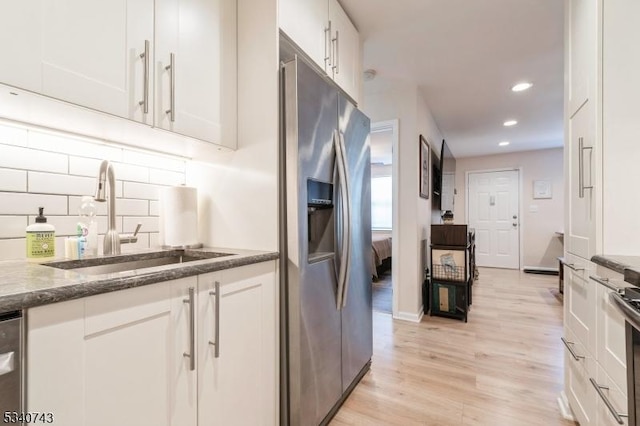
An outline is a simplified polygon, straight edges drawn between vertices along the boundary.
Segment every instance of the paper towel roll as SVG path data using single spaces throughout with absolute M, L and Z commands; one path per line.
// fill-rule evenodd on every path
M 198 246 L 197 188 L 182 186 L 175 186 L 163 189 L 160 194 L 161 216 L 163 235 L 163 245 L 171 247 Z

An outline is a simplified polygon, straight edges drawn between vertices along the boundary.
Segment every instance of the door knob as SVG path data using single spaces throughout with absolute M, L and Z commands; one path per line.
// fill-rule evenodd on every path
M 518 224 L 515 222 L 511 224 L 514 226 L 512 227 L 517 227 Z
M 512 219 L 513 217 L 513 219 L 517 219 L 517 215 L 513 215 Z

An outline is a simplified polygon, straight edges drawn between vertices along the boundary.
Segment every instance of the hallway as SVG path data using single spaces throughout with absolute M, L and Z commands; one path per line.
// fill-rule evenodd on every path
M 374 311 L 374 352 L 371 371 L 367 374 L 332 421 L 333 426 L 350 425 L 574 425 L 560 416 L 557 400 L 563 385 L 562 306 L 557 291 L 558 277 L 523 273 L 515 270 L 480 268 L 480 279 L 474 285 L 473 305 L 467 323 L 451 319 L 425 316 L 420 324 L 392 320 L 390 315 Z

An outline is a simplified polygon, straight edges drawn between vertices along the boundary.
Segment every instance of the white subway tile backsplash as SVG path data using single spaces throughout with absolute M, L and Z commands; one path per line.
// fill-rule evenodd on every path
M 138 223 L 140 223 L 142 226 L 139 232 L 159 232 L 159 217 L 147 217 L 123 217 L 123 232 L 128 233 L 133 233 Z
M 19 239 L 0 239 L 0 259 L 7 260 L 26 259 L 26 238 L 21 238 Z
M 47 152 L 21 147 L 4 145 L 0 145 L 0 167 L 40 171 L 63 173 L 68 173 L 68 156 L 62 154 Z
M 151 169 L 149 171 L 149 182 L 154 184 L 167 185 L 180 185 L 185 184 L 185 174 L 183 173 L 169 171 L 165 170 Z
M 55 133 L 51 133 L 27 126 L 13 126 L 2 123 L 0 127 L 0 260 L 24 259 L 26 255 L 25 229 L 27 225 L 34 222 L 40 206 L 44 207 L 48 222 L 56 227 L 56 251 L 58 259 L 64 257 L 64 242 L 67 236 L 77 233 L 78 213 L 82 195 L 95 195 L 96 179 L 100 163 L 104 159 L 112 161 L 116 179 L 116 227 L 119 233 L 132 233 L 138 223 L 142 223 L 137 243 L 122 245 L 123 252 L 129 252 L 143 248 L 160 247 L 159 220 L 159 190 L 168 185 L 185 184 L 186 161 L 182 159 L 107 145 L 102 141 Z M 107 217 L 108 202 L 96 202 L 99 242 L 99 253 L 102 253 L 103 237 L 108 228 Z
M 27 188 L 27 172 L 22 170 L 0 169 L 0 191 L 14 191 L 25 192 Z
M 96 179 L 94 178 L 73 176 L 57 174 L 34 172 L 28 172 L 28 184 L 29 192 L 34 193 L 60 194 L 67 195 L 94 195 L 96 188 Z
M 125 149 L 123 152 L 123 162 L 160 169 L 170 170 L 182 173 L 184 173 L 186 169 L 185 165 L 185 161 L 180 159 L 167 157 L 160 155 L 156 155 L 149 153 L 145 153 L 137 151 L 130 151 Z
M 149 236 L 149 247 L 152 248 L 160 248 L 162 244 L 160 240 L 160 234 L 158 233 L 150 233 Z
M 159 187 L 155 185 L 140 183 L 128 182 L 124 182 L 124 189 L 123 196 L 127 198 L 141 199 L 154 200 L 158 200 L 159 196 Z
M 97 159 L 83 157 L 69 156 L 69 174 L 73 175 L 91 177 L 97 177 L 101 160 Z
M 159 210 L 159 201 L 153 201 L 153 200 L 149 202 L 149 215 L 152 216 L 158 216 L 160 215 Z
M 116 199 L 116 211 L 118 215 L 127 216 L 145 216 L 149 214 L 149 203 L 147 200 L 125 199 Z
M 16 238 L 25 237 L 25 229 L 28 225 L 26 216 L 0 216 L 0 238 Z
M 27 146 L 27 130 L 23 128 L 4 125 L 5 124 L 0 124 L 0 144 L 4 144 L 22 146 Z
M 78 214 L 78 210 L 80 206 L 82 197 L 76 196 L 70 196 L 68 202 L 68 209 L 69 215 L 73 216 Z M 108 202 L 95 202 L 96 209 L 97 213 L 96 214 L 100 216 L 106 216 L 108 211 Z
M 37 214 L 40 206 L 45 207 L 44 212 L 45 216 L 50 215 L 67 215 L 67 196 L 37 194 L 21 193 L 14 193 L 0 192 L 0 214 L 13 215 L 22 215 Z
M 72 155 L 105 160 L 120 161 L 122 158 L 122 149 L 98 143 L 93 143 L 83 139 L 70 136 L 65 136 L 41 132 L 34 130 L 30 130 L 28 138 L 28 146 L 34 148 L 45 151 L 50 151 Z

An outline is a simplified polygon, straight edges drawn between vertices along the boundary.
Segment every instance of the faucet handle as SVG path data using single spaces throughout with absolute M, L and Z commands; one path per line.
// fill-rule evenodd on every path
M 126 234 L 120 235 L 120 243 L 122 244 L 135 243 L 138 241 L 137 235 L 142 225 L 141 223 L 138 223 L 135 230 L 133 234 Z

